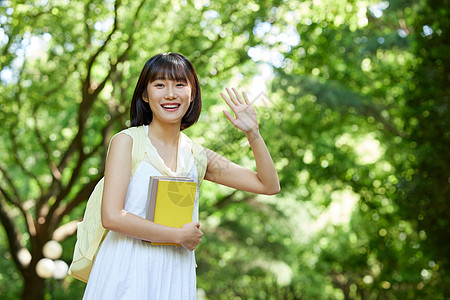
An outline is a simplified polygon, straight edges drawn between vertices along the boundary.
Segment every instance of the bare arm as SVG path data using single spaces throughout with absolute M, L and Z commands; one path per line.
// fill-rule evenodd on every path
M 105 228 L 111 230 L 136 238 L 149 241 L 160 242 L 176 243 L 180 244 L 187 249 L 192 250 L 200 243 L 203 234 L 199 229 L 199 223 L 195 222 L 184 225 L 181 229 L 164 226 L 147 220 L 124 210 L 125 200 L 128 187 L 131 175 L 131 160 L 132 138 L 125 134 L 119 134 L 112 139 L 108 156 L 106 162 L 104 186 L 102 205 L 102 223 Z
M 245 132 L 253 152 L 257 168 L 257 172 L 247 169 L 232 162 L 211 150 L 206 149 L 208 161 L 207 169 L 205 179 L 238 189 L 254 193 L 265 194 L 277 194 L 280 190 L 279 179 L 273 162 L 269 152 L 259 132 L 258 122 L 255 110 L 249 102 L 245 93 L 243 93 L 243 99 L 234 88 L 232 93 L 227 87 L 228 96 L 220 93 L 235 114 L 235 118 L 229 113 L 224 111 L 225 115 L 235 127 Z

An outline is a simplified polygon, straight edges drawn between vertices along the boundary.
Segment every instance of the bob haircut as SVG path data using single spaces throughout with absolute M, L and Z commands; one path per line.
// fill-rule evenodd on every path
M 189 60 L 184 56 L 178 53 L 169 53 L 158 54 L 152 57 L 146 62 L 140 75 L 133 95 L 130 112 L 131 127 L 143 125 L 147 125 L 151 123 L 153 118 L 153 114 L 148 104 L 143 99 L 143 95 L 147 93 L 147 84 L 161 79 L 188 82 L 192 90 L 191 99 L 193 100 L 181 121 L 181 126 L 180 130 L 184 130 L 192 125 L 198 120 L 201 110 L 201 94 L 199 81 L 195 69 Z

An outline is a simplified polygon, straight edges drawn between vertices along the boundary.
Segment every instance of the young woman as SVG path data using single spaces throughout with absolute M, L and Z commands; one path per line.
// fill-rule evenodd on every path
M 89 279 L 83 299 L 196 299 L 196 282 L 194 249 L 201 241 L 202 234 L 198 220 L 198 192 L 196 198 L 192 222 L 184 225 L 180 228 L 167 227 L 144 219 L 147 197 L 149 177 L 154 175 L 187 176 L 197 181 L 197 172 L 189 146 L 192 142 L 181 131 L 194 124 L 198 119 L 201 108 L 201 95 L 199 82 L 195 70 L 187 58 L 178 53 L 162 53 L 149 59 L 141 72 L 131 103 L 131 126 L 144 126 L 147 136 L 146 145 L 147 149 L 153 149 L 156 156 L 141 163 L 132 176 L 131 171 L 131 156 L 133 141 L 130 130 L 125 130 L 112 138 L 106 163 L 102 210 L 102 222 L 104 227 L 110 230 L 102 244 L 96 257 Z M 254 193 L 265 194 L 276 194 L 280 190 L 278 177 L 271 157 L 259 132 L 256 113 L 245 93 L 240 94 L 234 89 L 226 88 L 226 93 L 221 93 L 222 97 L 235 114 L 224 111 L 225 115 L 232 124 L 246 134 L 255 158 L 257 172 L 242 167 L 206 148 L 207 164 L 205 179 L 234 188 Z M 183 247 L 150 244 L 145 241 L 177 243 Z M 155 168 L 154 160 L 161 163 Z

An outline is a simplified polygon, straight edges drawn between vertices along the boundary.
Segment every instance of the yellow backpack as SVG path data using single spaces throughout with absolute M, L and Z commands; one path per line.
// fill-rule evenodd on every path
M 77 224 L 77 240 L 75 246 L 72 263 L 69 268 L 68 274 L 75 278 L 85 282 L 88 281 L 92 266 L 99 248 L 108 231 L 102 226 L 101 217 L 101 206 L 104 183 L 104 177 L 97 184 L 94 189 L 88 200 L 83 219 L 83 221 Z M 144 126 L 129 128 L 133 137 L 132 154 L 132 167 L 131 174 L 133 175 L 137 167 L 144 159 L 144 155 L 146 144 L 146 135 Z M 206 154 L 202 146 L 193 142 L 192 145 L 192 151 L 198 174 L 198 186 L 200 186 L 205 174 L 207 162 Z

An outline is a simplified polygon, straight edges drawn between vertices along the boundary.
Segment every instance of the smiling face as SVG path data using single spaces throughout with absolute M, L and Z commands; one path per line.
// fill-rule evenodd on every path
M 131 126 L 149 125 L 154 119 L 155 112 L 162 121 L 173 122 L 178 121 L 178 116 L 182 116 L 180 126 L 180 130 L 184 130 L 192 125 L 197 121 L 201 111 L 201 96 L 200 85 L 194 67 L 188 59 L 179 53 L 162 53 L 154 56 L 147 61 L 142 70 L 137 83 L 133 96 L 130 112 L 130 116 Z M 185 104 L 188 104 L 187 109 Z
M 142 94 L 142 100 L 148 103 L 153 114 L 153 121 L 172 124 L 175 123 L 181 124 L 181 120 L 186 113 L 192 100 L 191 98 L 192 90 L 189 83 L 185 80 L 176 80 L 160 78 L 148 83 L 146 91 Z

